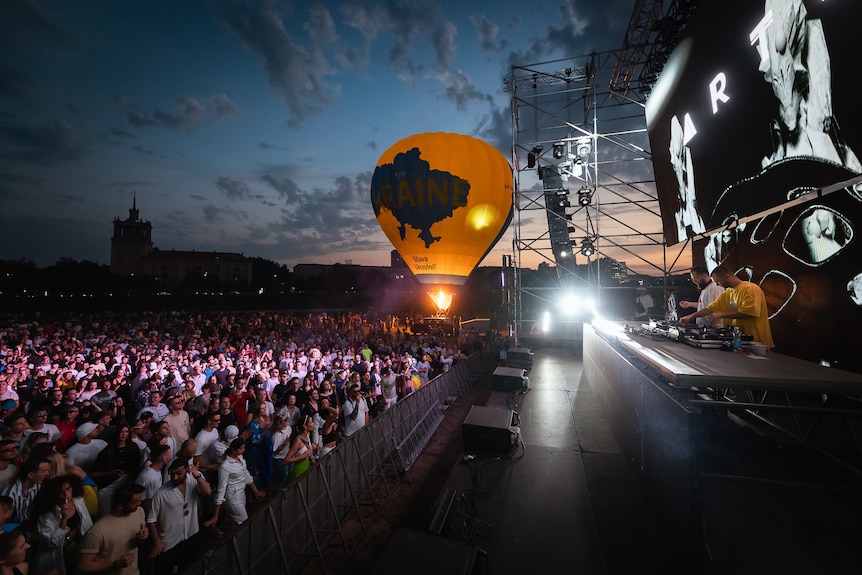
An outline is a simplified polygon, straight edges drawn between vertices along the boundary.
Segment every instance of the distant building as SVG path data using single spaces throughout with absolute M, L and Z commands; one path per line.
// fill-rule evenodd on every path
M 114 231 L 111 240 L 111 253 L 110 266 L 111 272 L 121 275 L 128 276 L 140 273 L 140 263 L 142 259 L 153 251 L 152 232 L 152 224 L 145 220 L 140 220 L 135 197 L 133 201 L 133 205 L 129 210 L 129 216 L 126 220 L 114 219 L 113 224 Z
M 232 284 L 250 286 L 252 282 L 252 261 L 240 253 L 218 252 L 180 251 L 176 250 L 164 251 L 154 247 L 152 240 L 152 224 L 148 221 L 140 219 L 135 198 L 127 220 L 114 219 L 114 234 L 111 239 L 111 271 L 124 276 L 143 275 L 151 277 L 167 289 L 173 289 L 188 279 L 204 279 L 224 284 Z

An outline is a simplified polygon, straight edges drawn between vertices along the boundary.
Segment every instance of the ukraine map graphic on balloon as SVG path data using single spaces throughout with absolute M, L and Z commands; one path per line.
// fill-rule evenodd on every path
M 396 155 L 391 163 L 382 164 L 377 166 L 372 177 L 371 189 L 375 216 L 379 216 L 381 208 L 389 209 L 399 223 L 398 231 L 401 241 L 405 240 L 408 226 L 420 231 L 418 236 L 424 243 L 426 248 L 441 240 L 441 236 L 434 236 L 431 231 L 432 226 L 452 216 L 455 210 L 466 206 L 471 184 L 457 175 L 442 170 L 430 169 L 430 163 L 420 158 L 421 152 L 419 148 L 413 148 L 408 151 Z

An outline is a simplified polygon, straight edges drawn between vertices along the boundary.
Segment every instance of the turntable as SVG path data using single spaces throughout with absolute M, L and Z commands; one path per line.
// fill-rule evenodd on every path
M 694 347 L 709 349 L 720 349 L 727 342 L 733 342 L 733 328 L 730 326 L 721 328 L 691 328 L 685 331 L 681 340 Z M 741 338 L 744 346 L 749 346 L 753 340 L 753 336 L 743 334 Z

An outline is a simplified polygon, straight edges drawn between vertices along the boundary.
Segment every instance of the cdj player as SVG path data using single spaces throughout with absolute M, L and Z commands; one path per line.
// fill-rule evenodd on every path
M 680 341 L 692 346 L 700 348 L 721 348 L 724 344 L 733 342 L 733 326 L 718 328 L 695 326 L 680 326 L 677 322 L 659 321 L 652 321 L 648 324 L 644 324 L 632 331 L 640 335 L 654 338 L 669 339 L 675 341 Z M 752 336 L 743 334 L 741 338 L 744 346 L 750 345 L 753 340 Z

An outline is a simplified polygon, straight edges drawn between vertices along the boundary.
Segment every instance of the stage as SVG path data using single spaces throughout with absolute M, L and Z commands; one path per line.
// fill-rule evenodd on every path
M 672 574 L 807 573 L 849 574 L 858 572 L 857 543 L 862 535 L 857 519 L 862 513 L 862 485 L 853 470 L 789 439 L 781 442 L 750 425 L 733 396 L 748 393 L 742 377 L 744 365 L 768 366 L 783 363 L 777 354 L 760 361 L 717 350 L 699 350 L 678 342 L 635 339 L 624 344 L 585 325 L 583 357 L 566 349 L 536 348 L 527 392 L 488 391 L 486 408 L 517 414 L 521 442 L 512 452 L 490 454 L 464 449 L 449 473 L 437 504 L 401 527 L 428 534 L 433 528 L 437 543 L 411 547 L 412 573 L 432 573 L 437 562 L 432 558 L 456 541 L 460 564 L 474 573 L 517 573 L 562 568 L 566 573 L 625 574 L 636 571 Z M 735 391 L 702 383 L 725 384 L 718 377 L 724 363 L 737 364 L 738 381 L 730 382 Z M 824 369 L 824 376 L 845 391 L 852 389 L 854 377 Z M 687 365 L 682 378 L 667 379 L 656 366 Z M 379 562 L 373 573 L 404 572 L 387 569 L 384 559 L 396 564 L 391 552 Z M 763 369 L 756 386 L 768 386 L 770 368 Z M 399 534 L 400 539 L 427 539 L 412 532 Z M 487 423 L 492 427 L 509 427 L 510 417 L 503 423 Z
M 694 569 L 712 572 L 750 572 L 788 572 L 849 573 L 859 528 L 854 519 L 860 511 L 862 456 L 855 440 L 862 422 L 862 376 L 770 352 L 764 357 L 715 349 L 699 349 L 669 338 L 631 333 L 618 323 L 584 327 L 584 377 L 600 395 L 614 435 L 638 475 L 647 499 Z M 829 524 L 828 541 L 818 532 Z

